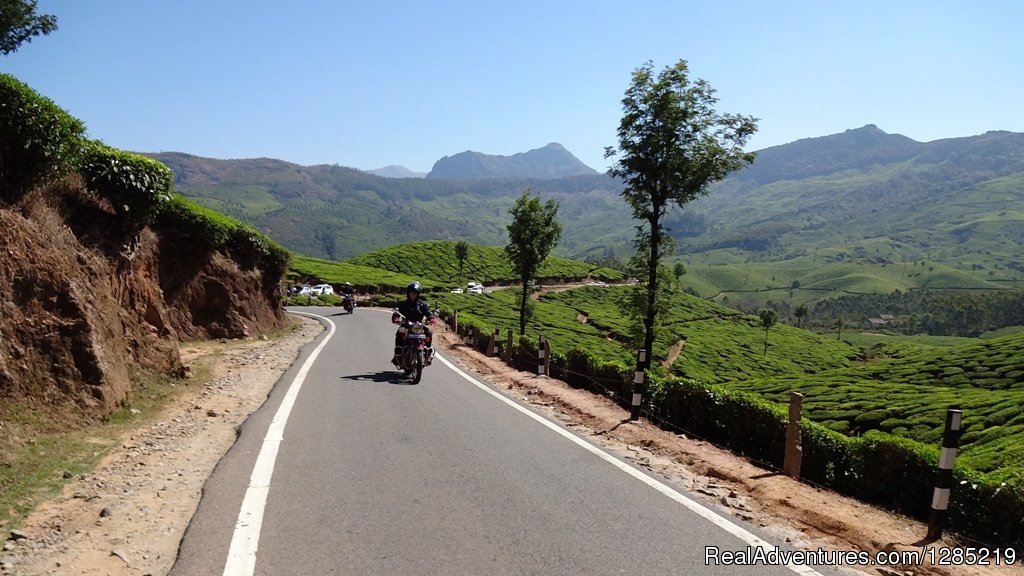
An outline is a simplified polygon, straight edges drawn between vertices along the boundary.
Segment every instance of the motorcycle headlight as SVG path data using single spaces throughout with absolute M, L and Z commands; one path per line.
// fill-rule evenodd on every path
M 421 324 L 417 324 L 412 326 L 411 331 L 414 334 L 420 334 L 424 333 L 424 328 Z

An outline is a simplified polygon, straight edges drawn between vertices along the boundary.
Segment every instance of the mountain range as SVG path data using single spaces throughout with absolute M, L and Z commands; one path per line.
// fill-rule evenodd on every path
M 808 266 L 855 260 L 872 263 L 931 261 L 993 277 L 1024 277 L 1024 134 L 1003 131 L 922 143 L 869 125 L 838 134 L 802 140 L 760 151 L 754 164 L 711 188 L 709 195 L 668 216 L 667 222 L 683 259 L 694 264 L 719 265 L 804 259 Z M 474 169 L 458 171 L 459 179 L 439 178 L 461 162 L 471 166 L 485 154 L 467 153 L 440 160 L 426 179 L 384 178 L 340 166 L 302 166 L 274 160 L 212 160 L 176 153 L 151 155 L 172 167 L 179 192 L 263 229 L 290 248 L 309 255 L 341 259 L 396 242 L 432 239 L 465 239 L 482 244 L 503 245 L 508 208 L 525 187 L 559 201 L 564 233 L 557 254 L 593 258 L 630 255 L 635 223 L 619 194 L 622 185 L 606 175 L 593 173 L 557 178 L 523 176 L 537 172 L 507 172 L 504 178 L 468 179 Z M 562 157 L 558 145 L 542 148 Z M 537 158 L 532 152 L 504 158 Z
M 595 170 L 587 166 L 561 145 L 557 143 L 551 143 L 543 147 L 508 156 L 492 155 L 471 151 L 443 157 L 435 163 L 431 171 L 426 177 L 432 179 L 463 180 L 475 180 L 513 178 L 555 179 L 567 177 L 598 174 Z

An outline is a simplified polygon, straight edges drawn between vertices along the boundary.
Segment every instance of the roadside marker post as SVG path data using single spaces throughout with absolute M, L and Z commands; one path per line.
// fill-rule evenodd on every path
M 507 337 L 506 346 L 503 352 L 503 361 L 507 364 L 511 364 L 511 360 L 512 358 L 514 341 L 513 340 L 513 331 L 510 327 L 507 332 Z
M 546 375 L 550 375 L 551 372 L 550 367 L 551 351 L 550 346 L 550 342 L 546 337 L 543 344 L 544 352 L 544 370 Z
M 487 355 L 488 357 L 492 357 L 496 355 L 498 340 L 500 332 L 500 328 L 496 326 L 488 344 Z
M 948 408 L 943 436 L 939 463 L 937 470 L 928 528 L 927 539 L 931 541 L 939 540 L 942 536 L 944 523 L 947 515 L 950 497 L 950 493 L 953 483 L 953 471 L 960 441 L 962 420 L 962 410 Z
M 800 479 L 802 460 L 802 408 L 803 394 L 793 391 L 790 395 L 789 412 L 789 421 L 786 432 L 786 443 L 783 470 L 784 474 L 796 480 Z
M 637 363 L 633 381 L 630 421 L 634 421 L 640 418 L 642 410 L 643 395 L 646 390 L 646 370 L 649 366 L 649 355 L 647 350 L 640 348 L 637 352 Z
M 546 339 L 542 333 L 539 337 L 538 354 L 538 360 L 537 377 L 547 377 L 548 361 L 548 344 Z

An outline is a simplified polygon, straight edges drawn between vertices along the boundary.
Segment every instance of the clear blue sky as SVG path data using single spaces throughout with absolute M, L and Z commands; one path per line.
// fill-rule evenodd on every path
M 426 172 L 439 157 L 470 149 L 495 154 L 511 154 L 558 141 L 599 171 L 608 167 L 602 148 L 614 144 L 622 94 L 633 69 L 650 59 L 659 67 L 684 59 L 719 91 L 719 110 L 759 116 L 761 129 L 750 144 L 756 149 L 870 124 L 923 141 L 1000 130 L 1024 131 L 1024 3 L 1017 0 L 968 1 L 685 1 L 521 0 L 512 1 L 172 0 L 39 0 L 40 11 L 57 15 L 61 29 L 0 60 L 0 69 L 22 79 L 85 121 L 91 136 L 116 146 L 139 151 L 181 151 L 220 158 L 275 157 L 303 164 L 334 163 L 367 169 L 395 163 Z

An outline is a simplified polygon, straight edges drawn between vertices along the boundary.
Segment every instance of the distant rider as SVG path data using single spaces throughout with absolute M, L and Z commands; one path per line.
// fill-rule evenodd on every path
M 347 296 L 352 296 L 354 299 L 355 292 L 354 288 L 350 282 L 345 282 L 340 289 L 340 294 Z
M 421 322 L 425 323 L 426 341 L 426 348 L 425 363 L 429 365 L 432 360 L 434 353 L 432 346 L 432 332 L 429 327 L 429 321 L 432 317 L 430 308 L 426 300 L 421 298 L 421 285 L 417 280 L 407 285 L 406 292 L 406 299 L 398 304 L 393 320 L 397 320 L 397 314 L 401 314 L 407 322 Z M 405 339 L 399 331 L 395 337 L 395 354 L 392 361 L 395 365 L 401 367 L 400 353 Z

